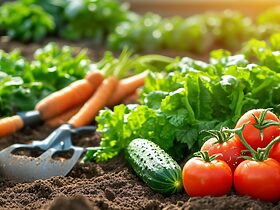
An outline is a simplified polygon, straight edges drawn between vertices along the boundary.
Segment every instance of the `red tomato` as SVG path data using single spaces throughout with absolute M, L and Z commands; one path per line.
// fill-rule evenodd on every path
M 246 160 L 239 164 L 234 173 L 234 186 L 238 194 L 251 196 L 251 197 L 263 200 L 263 201 L 276 202 L 280 200 L 280 186 L 279 188 L 280 180 L 280 163 L 275 160 L 271 158 L 267 158 L 269 159 L 262 161 Z
M 206 141 L 201 148 L 201 151 L 208 151 L 209 156 L 211 156 L 217 154 L 222 154 L 216 158 L 225 161 L 230 167 L 233 171 L 234 171 L 238 164 L 244 160 L 243 158 L 240 158 L 242 149 L 243 150 L 245 150 L 245 148 L 241 142 L 234 137 L 227 141 L 228 142 L 221 143 L 217 143 L 217 139 L 213 137 Z
M 253 114 L 257 117 L 259 118 L 262 111 L 263 113 L 264 109 L 254 109 L 245 113 L 238 121 L 235 127 L 236 128 L 240 128 L 246 123 L 248 123 L 245 127 L 243 131 L 243 136 L 247 142 L 252 148 L 256 150 L 258 147 L 263 148 L 267 146 L 277 135 L 279 131 L 278 130 L 280 126 L 275 126 L 277 125 L 267 127 L 262 129 L 263 134 L 263 138 L 261 138 L 260 130 L 259 129 L 255 127 L 256 123 L 256 121 L 253 115 Z M 271 112 L 272 111 L 267 111 L 265 118 L 265 120 L 271 120 L 276 122 L 280 122 L 276 115 Z M 240 140 L 238 136 L 236 134 L 236 138 Z
M 183 183 L 185 191 L 187 192 L 189 196 L 205 196 L 209 195 L 214 196 L 221 196 L 229 193 L 231 189 L 232 185 L 232 172 L 230 168 L 224 161 L 218 160 L 214 160 L 210 162 L 207 162 L 202 159 L 203 158 L 195 157 L 191 159 L 184 165 L 182 173 Z

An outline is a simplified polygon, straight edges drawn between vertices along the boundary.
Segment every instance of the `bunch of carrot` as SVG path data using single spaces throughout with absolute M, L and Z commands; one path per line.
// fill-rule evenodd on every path
M 136 90 L 143 85 L 147 72 L 143 72 L 120 80 L 113 76 L 105 77 L 100 83 L 100 75 L 102 75 L 101 71 L 95 70 L 99 73 L 97 74 L 86 76 L 85 80 L 90 80 L 93 84 L 95 80 L 96 87 L 95 91 L 92 95 L 84 104 L 78 103 L 76 98 L 74 96 L 80 94 L 80 87 L 78 92 L 76 88 L 65 88 L 63 92 L 61 90 L 58 97 L 61 97 L 60 101 L 66 101 L 74 97 L 70 104 L 69 102 L 66 103 L 62 102 L 63 106 L 57 105 L 60 106 L 59 111 L 61 114 L 55 116 L 46 122 L 47 126 L 56 127 L 66 122 L 71 118 L 72 119 L 68 122 L 75 127 L 79 127 L 84 125 L 90 123 L 102 108 L 106 107 L 112 107 L 122 102 L 126 98 L 136 94 Z M 48 108 L 52 109 L 52 103 L 46 103 L 50 106 L 43 106 L 47 100 L 40 103 L 35 107 L 39 110 L 48 109 Z M 63 112 L 61 111 L 63 108 Z
M 174 62 L 175 59 L 159 55 L 133 56 L 129 50 L 125 48 L 120 55 L 118 59 L 113 58 L 111 54 L 109 60 L 106 55 L 96 66 L 102 71 L 96 70 L 86 76 L 84 82 L 92 84 L 90 91 L 80 88 L 66 88 L 58 94 L 61 99 L 56 101 L 61 101 L 65 100 L 64 105 L 58 111 L 61 114 L 51 118 L 46 124 L 52 127 L 57 127 L 66 122 L 70 123 L 75 127 L 82 126 L 91 122 L 96 116 L 100 110 L 106 106 L 111 108 L 116 105 L 123 102 L 127 98 L 137 97 L 137 89 L 145 84 L 144 83 L 147 73 L 146 71 L 126 78 L 120 79 L 136 66 L 140 64 L 147 67 L 145 64 L 156 61 L 167 64 Z M 39 110 L 43 110 L 43 104 L 47 101 L 43 101 L 35 107 Z M 91 95 L 91 96 L 87 101 L 84 99 Z M 82 83 L 76 85 L 83 85 L 83 82 L 79 82 Z M 83 93 L 79 92 L 83 89 Z M 68 102 L 72 100 L 72 103 Z M 48 109 L 46 106 L 44 109 Z
M 105 78 L 104 74 L 99 70 L 92 70 L 84 79 L 73 82 L 68 86 L 58 91 L 51 94 L 42 100 L 36 105 L 35 110 L 39 111 L 41 118 L 45 121 L 47 125 L 54 128 L 60 125 L 68 122 L 75 127 L 79 127 L 87 124 L 91 122 L 102 108 L 106 106 L 111 107 L 123 101 L 127 97 L 134 93 L 138 87 L 142 86 L 144 83 L 146 72 L 141 73 L 127 78 L 118 80 L 116 77 L 112 76 Z M 10 134 L 24 127 L 24 123 L 18 115 L 10 117 L 4 118 L 0 120 L 0 137 Z

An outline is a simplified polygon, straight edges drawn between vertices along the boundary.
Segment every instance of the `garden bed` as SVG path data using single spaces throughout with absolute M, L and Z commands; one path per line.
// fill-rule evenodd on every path
M 152 191 L 139 179 L 128 165 L 121 154 L 115 158 L 105 163 L 98 164 L 94 163 L 77 164 L 67 177 L 55 177 L 45 180 L 39 180 L 29 183 L 14 183 L 9 181 L 1 180 L 0 201 L 1 209 L 58 209 L 62 210 L 81 209 L 85 210 L 92 209 L 191 209 L 249 209 L 251 210 L 280 209 L 280 201 L 278 204 L 266 203 L 246 197 L 241 197 L 232 192 L 231 195 L 214 198 L 215 197 L 197 197 L 189 198 L 186 193 L 182 192 L 176 195 L 165 197 Z M 39 126 L 33 129 L 27 128 L 11 136 L 1 139 L 0 146 L 2 149 L 9 145 L 17 142 L 26 143 L 33 139 L 42 139 L 49 135 L 51 129 L 45 126 Z M 93 146 L 98 144 L 99 137 L 95 135 L 87 135 L 73 140 L 76 145 L 83 146 Z
M 206 193 L 192 195 L 224 195 L 219 197 L 188 197 L 193 194 L 187 189 L 186 181 L 195 180 L 186 176 L 185 166 L 183 170 L 183 183 L 188 194 L 183 190 L 174 195 L 166 196 L 155 192 L 163 193 L 170 186 L 177 189 L 181 187 L 181 169 L 175 162 L 172 168 L 167 166 L 172 163 L 164 156 L 159 159 L 158 148 L 144 147 L 144 143 L 131 146 L 130 142 L 138 138 L 148 139 L 155 143 L 171 156 L 183 167 L 187 159 L 196 151 L 200 151 L 206 139 L 202 131 L 224 127 L 233 128 L 238 118 L 247 110 L 261 108 L 272 108 L 279 117 L 280 91 L 279 81 L 280 63 L 280 25 L 277 21 L 280 17 L 280 10 L 276 8 L 268 11 L 263 11 L 277 4 L 277 0 L 270 1 L 260 0 L 250 7 L 253 1 L 244 2 L 216 0 L 210 3 L 204 0 L 192 0 L 187 3 L 182 0 L 176 0 L 170 4 L 168 0 L 143 1 L 132 0 L 131 9 L 115 1 L 59 1 L 41 1 L 17 1 L 0 6 L 0 118 L 15 114 L 18 111 L 37 109 L 44 120 L 54 119 L 54 114 L 47 117 L 50 107 L 41 110 L 39 100 L 79 79 L 82 89 L 70 87 L 69 95 L 62 91 L 57 104 L 49 102 L 57 111 L 62 102 L 68 102 L 63 113 L 77 109 L 88 100 L 77 119 L 88 118 L 75 123 L 76 115 L 69 122 L 74 128 L 89 124 L 93 121 L 98 124 L 98 133 L 78 136 L 73 136 L 73 144 L 82 147 L 91 147 L 100 146 L 96 153 L 89 149 L 83 163 L 79 160 L 66 177 L 59 176 L 27 183 L 17 183 L 5 178 L 0 178 L 0 209 L 176 209 L 276 209 L 280 210 L 279 191 L 276 199 L 265 199 L 258 195 L 254 198 L 272 201 L 276 203 L 263 202 L 243 195 L 255 196 L 253 193 L 240 191 L 235 172 L 233 185 L 231 174 L 225 179 L 219 179 L 219 184 L 207 186 L 207 190 L 226 185 L 221 184 L 221 180 L 228 180 L 227 191 L 220 194 Z M 9 136 L 0 138 L 0 150 L 16 143 L 29 143 L 33 140 L 42 140 L 51 134 L 56 125 L 51 128 L 45 123 L 23 129 Z M 278 159 L 278 146 L 276 152 L 257 154 L 248 147 L 254 158 L 259 161 L 268 156 Z M 272 186 L 265 182 L 274 175 L 258 181 L 261 190 L 263 184 L 277 189 L 279 182 L 279 169 L 275 174 L 276 180 Z M 17 126 L 6 126 L 4 118 L 4 128 L 0 130 L 0 136 L 5 136 Z M 266 111 L 263 116 L 257 119 L 261 138 L 263 133 Z M 24 150 L 17 153 L 35 157 L 42 151 L 30 151 Z M 132 78 L 137 79 L 137 87 L 121 86 Z M 124 105 L 133 96 L 141 105 Z M 146 173 L 154 185 L 150 185 L 141 172 Z M 14 118 L 17 125 L 20 130 L 23 120 Z M 125 94 L 113 100 L 123 90 L 130 90 Z M 267 195 L 274 194 L 272 190 L 266 189 L 263 193 Z M 104 83 L 89 76 L 97 74 Z M 227 141 L 238 143 L 232 136 L 228 136 Z M 82 91 L 86 92 L 88 86 L 89 92 L 83 101 Z M 105 105 L 115 110 L 106 109 L 98 113 Z M 161 15 L 145 11 L 155 11 L 160 10 Z M 124 157 L 123 151 L 127 149 L 128 157 Z M 264 147 L 263 141 L 255 147 Z M 225 7 L 236 11 L 223 11 Z M 179 169 L 173 173 L 166 169 Z M 173 181 L 168 187 L 165 181 Z M 202 153 L 207 160 L 208 152 Z M 230 160 L 239 160 L 230 155 Z M 140 96 L 138 91 L 144 85 Z M 275 135 L 279 136 L 279 132 L 275 129 Z M 202 187 L 192 187 L 203 191 Z M 241 148 L 237 153 L 240 158 Z M 220 48 L 225 50 L 211 51 Z M 17 49 L 21 52 L 10 52 Z M 105 99 L 98 98 L 103 94 Z M 133 164 L 133 154 L 136 158 Z M 10 164 L 5 161 L 2 165 Z M 268 175 L 267 169 L 263 174 Z M 247 145 L 246 140 L 241 143 Z M 102 160 L 109 161 L 97 163 Z M 63 158 L 67 158 L 64 152 Z M 249 177 L 250 173 L 244 173 Z
M 29 183 L 15 183 L 5 180 L 1 180 L 0 191 L 0 201 L 1 209 L 65 209 L 69 210 L 74 209 L 176 209 L 249 209 L 251 210 L 280 209 L 280 202 L 275 204 L 262 202 L 245 197 L 237 196 L 233 190 L 229 196 L 215 197 L 197 197 L 191 198 L 184 192 L 169 197 L 165 197 L 152 191 L 140 180 L 129 166 L 123 156 L 120 155 L 107 162 L 98 164 L 95 163 L 77 164 L 67 177 L 55 177 L 45 180 L 39 180 Z M 66 42 L 56 39 L 48 39 L 43 43 L 21 44 L 23 43 L 5 41 L 2 37 L 0 44 L 0 48 L 6 51 L 10 51 L 18 47 L 27 58 L 31 59 L 35 50 L 50 41 L 55 41 L 62 45 L 67 44 L 81 49 L 87 47 L 89 56 L 93 59 L 99 59 L 103 54 L 105 50 L 99 49 L 87 42 Z M 39 125 L 35 128 L 27 128 L 8 137 L 1 138 L 0 143 L 0 150 L 14 143 L 27 143 L 33 140 L 43 139 L 51 133 L 52 129 L 43 125 Z M 73 140 L 75 145 L 87 147 L 98 145 L 100 139 L 99 135 L 86 135 Z M 207 60 L 209 56 L 197 55 L 197 58 Z M 174 52 L 163 52 L 163 54 L 176 55 Z

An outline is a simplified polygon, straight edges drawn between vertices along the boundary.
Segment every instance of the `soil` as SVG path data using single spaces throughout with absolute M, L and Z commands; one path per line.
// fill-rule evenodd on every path
M 107 162 L 103 163 L 77 163 L 70 173 L 65 177 L 60 176 L 54 177 L 44 180 L 39 180 L 29 183 L 16 183 L 12 181 L 4 180 L 0 180 L 0 209 L 37 209 L 60 210 L 76 210 L 80 209 L 84 210 L 103 209 L 207 209 L 246 209 L 251 210 L 280 209 L 280 201 L 278 204 L 266 203 L 257 200 L 253 200 L 248 197 L 238 197 L 233 191 L 229 196 L 215 197 L 199 197 L 189 198 L 186 193 L 182 192 L 176 195 L 165 197 L 150 190 L 135 174 L 128 164 L 123 156 L 120 155 Z M 27 128 L 8 137 L 2 138 L 0 142 L 0 150 L 14 143 L 27 143 L 31 140 L 38 140 L 43 139 L 50 134 L 52 130 L 44 125 L 40 125 L 33 129 Z M 73 138 L 73 144 L 80 146 L 94 146 L 98 145 L 100 137 L 98 134 L 88 134 L 81 136 L 77 136 Z
M 232 191 L 230 195 L 219 197 L 188 197 L 186 193 L 182 192 L 178 194 L 167 197 L 152 191 L 137 177 L 124 158 L 121 153 L 120 155 L 105 163 L 77 163 L 70 173 L 65 177 L 60 176 L 54 177 L 44 180 L 38 180 L 28 183 L 16 183 L 12 181 L 0 179 L 0 209 L 33 209 L 56 210 L 72 210 L 119 209 L 185 209 L 197 210 L 206 209 L 218 209 L 232 210 L 236 209 L 257 210 L 265 210 L 267 209 L 280 210 L 280 202 L 276 203 L 267 203 L 245 197 L 238 196 Z M 39 125 L 34 128 L 26 128 L 10 136 L 6 137 L 0 139 L 0 150 L 14 143 L 28 143 L 32 140 L 45 139 L 53 130 L 44 125 Z M 95 146 L 99 144 L 100 136 L 97 134 L 88 134 L 86 135 L 73 137 L 73 144 L 80 146 Z M 31 44 L 27 48 L 24 44 L 7 42 L 5 46 L 0 41 L 0 48 L 4 49 L 8 51 L 16 46 L 22 47 L 25 56 L 30 56 L 40 44 Z M 92 51 L 92 56 L 98 56 L 98 52 Z M 83 43 L 75 45 L 83 48 Z

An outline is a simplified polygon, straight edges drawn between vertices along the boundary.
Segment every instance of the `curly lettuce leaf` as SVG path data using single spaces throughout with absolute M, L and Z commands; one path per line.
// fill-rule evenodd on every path
M 110 159 L 126 148 L 127 144 L 134 138 L 146 138 L 156 143 L 177 160 L 180 160 L 192 151 L 198 150 L 204 141 L 204 135 L 201 131 L 208 129 L 218 129 L 222 126 L 233 127 L 239 117 L 244 113 L 250 109 L 272 107 L 278 114 L 280 101 L 279 94 L 280 82 L 280 76 L 276 70 L 266 67 L 254 64 L 247 64 L 247 60 L 242 56 L 231 56 L 220 51 L 214 54 L 215 63 L 209 64 L 200 62 L 187 58 L 168 66 L 165 72 L 159 73 L 150 73 L 146 79 L 141 98 L 141 105 L 129 106 L 122 105 L 115 107 L 114 111 L 108 110 L 101 112 L 97 119 L 98 125 L 98 131 L 102 133 L 101 146 L 94 154 L 87 153 L 87 159 L 100 161 Z

